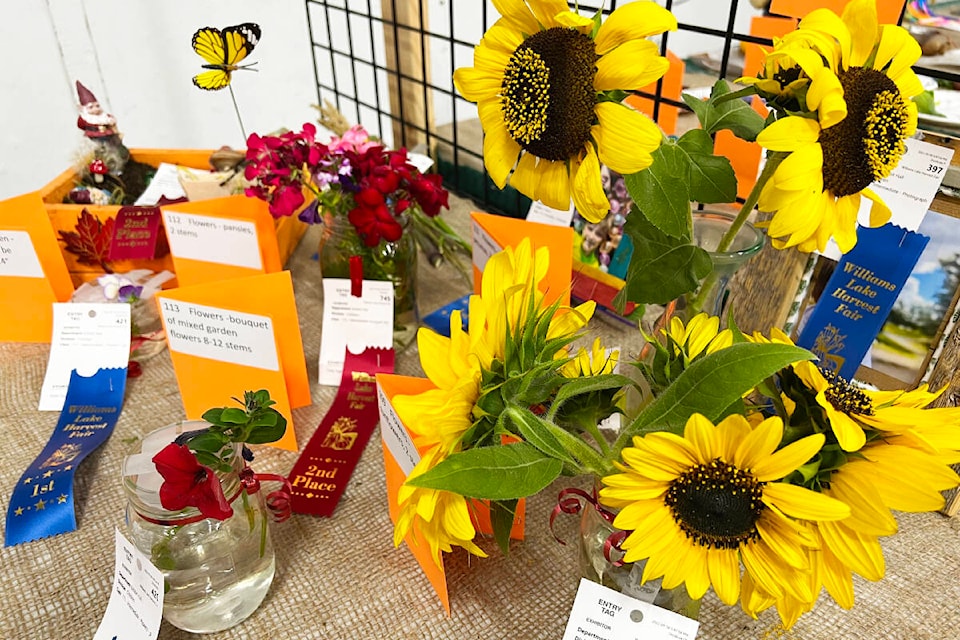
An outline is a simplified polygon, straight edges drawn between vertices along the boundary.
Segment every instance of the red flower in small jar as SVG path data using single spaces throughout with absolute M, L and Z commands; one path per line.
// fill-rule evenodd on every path
M 218 478 L 211 468 L 201 465 L 192 451 L 185 445 L 171 443 L 151 458 L 164 481 L 159 490 L 161 505 L 169 511 L 179 511 L 189 506 L 196 507 L 204 517 L 225 520 L 233 515 L 233 510 L 224 495 Z
M 349 212 L 348 217 L 367 246 L 377 246 L 382 238 L 390 242 L 395 242 L 399 240 L 403 232 L 403 228 L 388 207 L 383 194 L 374 188 L 369 187 L 362 190 L 355 195 L 354 200 L 357 206 Z

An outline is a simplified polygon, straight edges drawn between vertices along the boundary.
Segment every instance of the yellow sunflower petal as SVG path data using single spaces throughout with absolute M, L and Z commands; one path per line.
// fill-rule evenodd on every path
M 538 166 L 537 157 L 530 153 L 522 153 L 514 171 L 509 180 L 510 185 L 533 200 L 539 200 L 539 190 L 540 174 L 538 171 Z
M 596 151 L 590 142 L 585 144 L 586 150 L 585 156 L 578 166 L 571 166 L 572 184 L 572 197 L 579 213 L 583 217 L 589 222 L 595 223 L 602 219 L 609 211 L 609 200 L 602 186 L 600 164 Z
M 857 220 L 860 202 L 860 193 L 845 196 L 837 199 L 835 205 L 835 222 L 832 235 L 842 253 L 848 253 L 857 243 Z
M 865 442 L 865 434 L 862 427 L 848 415 L 841 411 L 837 411 L 825 396 L 824 391 L 817 394 L 817 402 L 825 408 L 831 428 L 841 447 L 845 451 L 856 451 L 862 448 Z
M 765 485 L 763 491 L 763 502 L 774 506 L 790 517 L 821 521 L 838 520 L 850 516 L 850 507 L 841 501 L 805 488 L 785 483 L 778 482 Z
M 538 166 L 541 175 L 537 192 L 539 200 L 549 207 L 561 210 L 567 210 L 571 203 L 569 173 L 566 163 L 545 160 L 541 159 Z
M 848 66 L 863 66 L 872 52 L 877 40 L 879 29 L 876 6 L 876 0 L 853 0 L 845 7 L 841 18 L 848 28 L 851 38 L 851 46 L 850 55 L 846 58 Z
M 827 591 L 840 606 L 846 609 L 852 608 L 854 604 L 852 573 L 849 568 L 830 551 L 826 549 L 821 552 L 821 572 L 823 584 Z
M 659 48 L 654 42 L 647 40 L 633 40 L 623 44 L 600 58 L 597 62 L 597 72 L 594 78 L 594 88 L 599 91 L 622 89 L 640 89 L 660 79 L 668 71 L 669 63 L 667 59 L 659 55 Z
M 532 13 L 524 0 L 493 0 L 494 7 L 501 16 L 513 26 L 515 30 L 522 33 L 533 34 L 540 30 L 540 24 Z
M 870 189 L 866 188 L 861 191 L 861 195 L 870 199 L 873 203 L 870 213 L 869 226 L 874 227 L 882 226 L 888 222 L 892 216 L 892 212 L 882 199 Z
M 595 44 L 598 53 L 602 55 L 629 40 L 639 39 L 677 29 L 677 21 L 672 13 L 652 2 L 646 1 L 637 1 L 619 6 L 602 23 L 597 33 Z
M 842 121 L 847 115 L 847 106 L 843 96 L 844 90 L 836 74 L 829 69 L 821 69 L 810 83 L 806 97 L 808 107 L 817 111 L 821 128 L 826 129 Z
M 705 417 L 700 414 L 693 414 L 688 420 L 685 426 L 684 438 L 692 443 L 702 464 L 708 463 L 718 456 L 721 448 L 716 427 Z
M 824 522 L 818 525 L 820 533 L 832 553 L 855 572 L 870 580 L 875 581 L 882 579 L 885 572 L 885 563 L 881 547 L 875 536 L 868 536 L 852 530 L 840 523 Z
M 763 147 L 775 151 L 794 151 L 803 145 L 817 142 L 822 128 L 816 120 L 795 116 L 788 116 L 777 121 L 763 129 L 757 137 L 756 142 Z
M 808 461 L 819 452 L 825 440 L 824 434 L 814 434 L 796 441 L 776 451 L 764 459 L 759 460 L 752 468 L 754 476 L 760 481 L 767 482 L 781 479 Z
M 478 104 L 478 110 L 484 130 L 483 148 L 484 164 L 491 178 L 498 187 L 502 189 L 506 186 L 508 176 L 516 162 L 521 150 L 520 146 L 509 134 L 499 114 L 499 104 L 495 101 L 485 101 Z
M 735 604 L 740 594 L 740 565 L 737 553 L 731 550 L 725 550 L 709 549 L 707 553 L 707 563 L 710 581 L 718 597 L 724 604 L 731 605 Z
M 772 417 L 765 420 L 758 425 L 741 441 L 737 444 L 737 448 L 733 458 L 733 464 L 742 469 L 751 469 L 756 476 L 756 467 L 764 462 L 779 445 L 783 435 L 783 422 L 779 417 Z M 757 476 L 757 480 L 764 481 L 769 479 Z M 793 466 L 787 473 L 793 471 L 797 466 Z M 774 479 L 779 479 L 783 477 L 784 473 Z
M 879 42 L 873 68 L 886 71 L 887 75 L 892 78 L 896 78 L 913 66 L 921 56 L 921 47 L 915 38 L 904 28 L 894 25 L 881 25 Z M 911 98 L 914 94 L 908 93 L 906 97 Z
M 849 60 L 852 43 L 850 32 L 843 20 L 830 10 L 824 9 L 816 9 L 803 18 L 798 26 L 799 37 L 805 37 L 804 31 L 822 32 L 832 37 L 838 42 L 842 60 Z M 829 49 L 831 47 L 821 45 L 821 49 Z M 821 50 L 821 54 L 826 52 Z
M 608 102 L 602 102 L 596 105 L 596 114 L 600 124 L 592 128 L 591 133 L 597 139 L 599 162 L 624 175 L 635 173 L 653 164 L 651 153 L 658 148 L 663 138 L 662 131 L 645 115 L 623 104 Z M 605 207 L 609 210 L 609 200 L 605 198 Z

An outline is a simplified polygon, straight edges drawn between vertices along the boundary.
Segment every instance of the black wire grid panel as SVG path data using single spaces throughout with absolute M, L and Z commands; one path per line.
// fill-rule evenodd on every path
M 531 201 L 512 189 L 498 190 L 483 168 L 482 139 L 476 108 L 457 94 L 451 79 L 456 68 L 472 65 L 474 47 L 499 15 L 488 0 L 305 0 L 319 105 L 328 100 L 352 123 L 359 123 L 391 147 L 404 147 L 431 155 L 448 188 L 479 203 L 485 209 L 523 218 Z M 678 16 L 678 30 L 660 37 L 661 53 L 669 49 L 686 60 L 686 73 L 696 72 L 701 85 L 712 85 L 711 77 L 734 79 L 742 73 L 742 43 L 770 44 L 770 40 L 749 35 L 751 18 L 763 14 L 746 0 L 661 0 L 657 2 Z M 584 15 L 609 14 L 625 1 L 609 0 L 604 3 L 595 0 L 568 4 Z M 653 94 L 639 94 L 652 100 L 654 121 L 665 104 L 687 109 L 682 103 L 664 96 L 659 82 Z M 960 83 L 960 74 L 918 67 L 917 72 L 946 81 Z

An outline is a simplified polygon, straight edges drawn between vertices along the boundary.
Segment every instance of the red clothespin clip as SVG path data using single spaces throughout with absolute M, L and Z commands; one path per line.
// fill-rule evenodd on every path
M 349 257 L 349 268 L 351 287 L 351 295 L 355 297 L 362 297 L 363 267 L 361 256 L 354 255 Z

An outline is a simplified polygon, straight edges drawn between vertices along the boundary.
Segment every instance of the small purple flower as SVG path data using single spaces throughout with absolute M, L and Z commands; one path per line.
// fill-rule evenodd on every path
M 143 286 L 129 285 L 123 285 L 118 290 L 118 300 L 127 303 L 132 303 L 139 300 L 143 290 Z
M 309 224 L 316 224 L 322 221 L 319 212 L 319 201 L 315 199 L 299 213 L 298 218 L 303 222 Z

